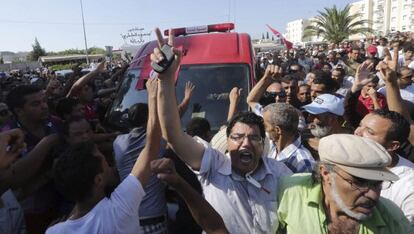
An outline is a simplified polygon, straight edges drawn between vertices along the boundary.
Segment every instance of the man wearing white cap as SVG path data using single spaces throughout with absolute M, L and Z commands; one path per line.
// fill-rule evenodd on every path
M 343 117 L 342 117 L 345 111 L 344 106 L 344 99 L 331 94 L 321 94 L 314 99 L 310 104 L 303 106 L 303 109 L 310 114 L 308 118 L 310 131 L 313 136 L 314 137 L 304 140 L 305 146 L 312 151 L 313 156 L 316 157 L 316 153 L 318 149 L 319 140 L 323 137 L 333 134 L 342 133 L 346 133 L 342 127 L 344 121 Z
M 389 181 L 398 180 L 398 176 L 388 170 L 387 166 L 391 163 L 391 157 L 381 145 L 370 139 L 348 134 L 334 134 L 320 140 L 319 148 L 320 162 L 315 168 L 312 174 L 299 174 L 282 179 L 280 186 L 278 215 L 280 224 L 277 233 L 373 233 L 414 233 L 413 229 L 401 210 L 390 201 L 380 197 L 381 187 L 390 185 Z

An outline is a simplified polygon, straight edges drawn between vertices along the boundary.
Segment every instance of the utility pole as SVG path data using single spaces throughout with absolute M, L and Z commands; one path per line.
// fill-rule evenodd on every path
M 80 0 L 81 12 L 82 16 L 83 32 L 84 36 L 85 50 L 86 59 L 88 66 L 89 64 L 88 50 L 87 43 L 86 34 L 85 25 L 84 18 L 83 7 L 82 0 Z

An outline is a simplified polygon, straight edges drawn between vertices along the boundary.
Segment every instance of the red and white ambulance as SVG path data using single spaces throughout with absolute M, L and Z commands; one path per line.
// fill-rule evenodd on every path
M 196 87 L 187 110 L 181 121 L 184 127 L 193 116 L 206 117 L 210 122 L 212 130 L 216 130 L 226 122 L 229 103 L 228 94 L 233 87 L 238 87 L 244 89 L 238 107 L 238 111 L 247 111 L 248 107 L 245 101 L 248 93 L 255 82 L 254 57 L 250 36 L 246 33 L 240 33 L 232 32 L 235 24 L 229 23 L 183 28 L 175 28 L 173 31 L 176 36 L 175 41 L 175 46 L 182 49 L 183 56 L 176 80 L 176 92 L 178 103 L 183 99 L 186 81 L 191 81 Z M 139 50 L 132 61 L 122 81 L 117 97 L 108 113 L 107 118 L 109 124 L 120 128 L 127 127 L 126 116 L 129 108 L 133 103 L 147 103 L 147 93 L 144 85 L 152 71 L 150 64 L 150 55 L 158 42 L 154 40 L 143 45 Z M 165 30 L 164 34 L 169 33 Z

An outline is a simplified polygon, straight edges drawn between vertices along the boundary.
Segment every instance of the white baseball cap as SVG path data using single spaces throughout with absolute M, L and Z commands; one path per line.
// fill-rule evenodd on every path
M 303 109 L 308 112 L 312 114 L 316 115 L 324 113 L 329 112 L 336 115 L 341 116 L 343 115 L 345 111 L 344 106 L 344 99 L 331 94 L 323 94 L 318 96 L 309 104 L 304 106 L 303 105 Z

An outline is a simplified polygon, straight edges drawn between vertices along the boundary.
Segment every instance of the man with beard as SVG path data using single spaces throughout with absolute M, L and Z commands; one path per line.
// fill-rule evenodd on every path
M 385 149 L 373 140 L 348 134 L 335 134 L 324 138 L 320 140 L 319 151 L 321 160 L 312 174 L 300 174 L 282 179 L 280 189 L 278 215 L 280 223 L 277 233 L 354 233 L 374 233 L 379 234 L 384 233 L 414 233 L 412 227 L 399 208 L 389 200 L 380 197 L 381 189 L 383 185 L 392 181 L 398 180 L 398 176 L 391 172 L 386 167 L 391 164 L 392 159 Z
M 323 94 L 316 97 L 313 102 L 307 105 L 303 106 L 304 110 L 309 113 L 308 119 L 310 132 L 313 137 L 304 140 L 304 144 L 310 151 L 315 159 L 316 161 L 319 157 L 318 154 L 318 150 L 319 140 L 324 137 L 332 134 L 341 133 L 346 133 L 342 127 L 344 121 L 343 117 L 344 111 L 344 104 L 343 99 L 330 94 Z
M 221 216 L 227 228 L 230 233 L 266 233 L 277 228 L 278 223 L 276 215 L 278 181 L 281 176 L 291 174 L 290 170 L 282 163 L 262 155 L 264 146 L 265 130 L 262 118 L 250 112 L 240 114 L 236 116 L 228 123 L 226 132 L 227 138 L 227 156 L 214 149 L 206 142 L 199 138 L 193 138 L 182 131 L 178 111 L 176 107 L 175 84 L 175 77 L 182 55 L 178 49 L 172 48 L 174 59 L 169 67 L 162 73 L 158 74 L 160 81 L 158 87 L 158 110 L 162 132 L 167 141 L 178 156 L 196 172 L 203 188 L 204 197 Z M 155 48 L 151 56 L 152 62 L 157 63 L 163 61 L 164 57 L 160 49 L 165 43 L 159 28 L 155 30 L 160 48 Z M 174 46 L 173 34 L 170 29 L 168 44 Z
M 156 158 L 159 153 L 160 146 L 161 134 L 157 113 L 157 105 L 156 100 L 149 98 L 148 103 L 149 117 L 147 125 L 147 142 L 144 148 L 141 152 L 132 169 L 130 174 L 117 186 L 117 174 L 115 168 L 109 166 L 104 156 L 93 143 L 87 142 L 72 146 L 58 159 L 54 167 L 54 177 L 57 188 L 61 191 L 64 196 L 76 203 L 69 218 L 64 222 L 59 223 L 49 228 L 46 233 L 73 233 L 77 232 L 86 233 L 98 233 L 102 232 L 113 233 L 141 233 L 139 222 L 139 206 L 145 194 L 143 187 L 148 183 L 151 175 L 150 162 Z

